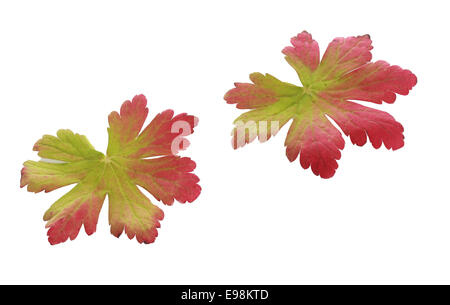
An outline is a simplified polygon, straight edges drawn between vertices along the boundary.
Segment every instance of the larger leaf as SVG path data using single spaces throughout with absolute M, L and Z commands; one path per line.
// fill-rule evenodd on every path
M 394 103 L 397 94 L 407 95 L 417 82 L 417 78 L 411 71 L 390 65 L 383 61 L 371 62 L 372 41 L 368 35 L 335 39 L 330 43 L 321 60 L 318 43 L 305 31 L 290 39 L 293 45 L 282 49 L 287 61 L 297 72 L 303 87 L 283 82 L 268 74 L 254 73 L 250 75 L 251 83 L 235 83 L 235 87 L 227 92 L 224 98 L 230 104 L 235 104 L 238 109 L 252 109 L 236 118 L 232 142 L 235 149 L 241 147 L 257 138 L 261 141 L 266 141 L 288 122 L 292 120 L 285 143 L 287 159 L 292 162 L 299 156 L 301 166 L 306 169 L 310 167 L 315 175 L 319 175 L 323 178 L 329 178 L 334 175 L 345 144 L 340 131 L 334 127 L 329 118 L 335 121 L 345 135 L 349 135 L 352 143 L 360 146 L 365 144 L 368 137 L 374 148 L 379 148 L 383 143 L 386 148 L 395 150 L 401 148 L 404 144 L 403 127 L 388 113 L 363 106 L 349 100 L 358 100 L 379 103 Z

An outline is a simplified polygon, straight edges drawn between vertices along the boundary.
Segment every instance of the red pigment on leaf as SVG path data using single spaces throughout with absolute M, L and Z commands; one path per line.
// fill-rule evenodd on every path
M 277 132 L 269 127 L 277 122 L 280 129 L 292 119 L 292 123 L 285 142 L 287 159 L 292 162 L 299 156 L 301 166 L 306 169 L 310 167 L 315 175 L 325 178 L 333 177 L 338 166 L 337 161 L 345 144 L 341 132 L 332 125 L 328 118 L 334 120 L 345 135 L 349 136 L 352 143 L 361 146 L 369 139 L 375 149 L 383 144 L 388 149 L 396 150 L 404 146 L 403 126 L 388 113 L 360 105 L 350 100 L 357 100 L 378 103 L 393 103 L 396 99 L 396 94 L 407 95 L 417 82 L 416 76 L 410 71 L 383 61 L 370 62 L 372 58 L 372 42 L 369 35 L 344 38 L 335 38 L 329 45 L 320 61 L 319 46 L 309 33 L 303 32 L 291 39 L 291 45 L 282 50 L 287 61 L 296 71 L 304 87 L 283 82 L 268 74 L 254 73 L 250 75 L 251 83 L 235 83 L 235 87 L 226 93 L 224 99 L 230 104 L 235 104 L 238 109 L 251 109 L 237 118 L 232 134 L 232 144 L 235 149 L 251 142 L 257 138 L 264 142 Z M 260 122 L 267 122 L 262 128 Z

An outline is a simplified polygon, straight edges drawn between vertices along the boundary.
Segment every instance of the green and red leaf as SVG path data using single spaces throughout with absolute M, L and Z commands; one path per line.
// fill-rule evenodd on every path
M 192 173 L 196 165 L 193 160 L 176 156 L 179 150 L 187 148 L 189 142 L 184 138 L 191 134 L 198 121 L 196 117 L 185 114 L 174 116 L 171 109 L 157 115 L 145 129 L 141 131 L 148 114 L 147 101 L 143 95 L 138 95 L 131 101 L 127 101 L 122 105 L 120 113 L 112 112 L 109 117 L 109 142 L 106 156 L 95 150 L 86 137 L 67 130 L 58 130 L 57 137 L 46 135 L 35 144 L 34 148 L 44 160 L 24 162 L 21 179 L 21 187 L 27 186 L 28 191 L 35 192 L 43 191 L 48 192 L 67 185 L 76 184 L 70 191 L 54 203 L 44 215 L 44 219 L 47 223 L 49 243 L 55 244 L 76 238 L 83 224 L 88 235 L 95 233 L 99 214 L 107 195 L 109 203 L 109 220 L 112 234 L 118 238 L 124 231 L 131 240 L 134 236 L 139 243 L 152 243 L 158 235 L 157 230 L 164 215 L 162 210 L 155 205 L 138 189 L 137 185 L 144 187 L 158 200 L 170 205 L 176 200 L 183 203 L 195 201 L 201 191 L 198 177 Z M 45 158 L 58 161 L 51 163 Z M 159 157 L 150 159 L 146 157 Z
M 314 174 L 326 178 L 332 177 L 338 167 L 337 161 L 345 144 L 340 131 L 330 122 L 329 118 L 335 121 L 345 135 L 349 136 L 353 144 L 364 145 L 368 137 L 374 148 L 379 148 L 383 143 L 386 148 L 395 150 L 401 148 L 404 144 L 403 127 L 388 113 L 356 104 L 349 100 L 358 100 L 376 103 L 394 103 L 397 94 L 407 95 L 417 82 L 417 78 L 411 71 L 390 65 L 384 61 L 370 62 L 372 58 L 372 42 L 369 35 L 335 39 L 330 43 L 321 60 L 318 45 L 307 32 L 302 32 L 290 40 L 292 45 L 282 49 L 287 61 L 296 71 L 304 87 L 282 82 L 268 74 L 254 73 L 250 75 L 251 83 L 235 83 L 235 87 L 227 92 L 224 97 L 227 103 L 234 104 L 240 109 L 252 109 L 237 118 L 234 123 L 232 144 L 235 149 L 251 142 L 257 138 L 264 142 L 276 133 L 277 129 L 271 128 L 276 124 L 280 129 L 292 119 L 292 123 L 285 142 L 287 159 L 292 162 L 299 156 L 301 166 L 306 169 L 310 167 Z

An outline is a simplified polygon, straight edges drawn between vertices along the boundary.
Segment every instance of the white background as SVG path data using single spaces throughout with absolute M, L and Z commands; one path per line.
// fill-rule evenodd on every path
M 424 4 L 412 1 L 222 1 L 72 1 L 2 1 L 0 8 L 1 196 L 0 207 L 0 281 L 6 283 L 173 283 L 181 284 L 324 283 L 450 283 L 450 228 L 448 116 L 449 111 L 448 12 L 444 1 L 428 1 Z M 109 234 L 106 204 L 103 208 L 96 233 L 89 237 L 82 230 L 76 240 L 55 246 L 48 245 L 42 216 L 48 207 L 71 187 L 44 194 L 35 194 L 19 188 L 21 164 L 28 159 L 39 160 L 31 146 L 44 134 L 54 134 L 59 128 L 68 128 L 87 136 L 98 150 L 105 151 L 107 143 L 107 115 L 139 92 L 148 96 L 151 116 L 168 108 L 198 116 L 200 121 L 194 135 L 190 136 L 191 146 L 184 154 L 195 160 L 203 191 L 196 202 L 185 205 L 163 206 L 165 217 L 156 242 L 150 245 L 142 245 L 123 236 L 119 240 Z M 285 156 L 283 144 L 287 127 L 267 143 L 253 143 L 234 152 L 230 144 L 231 123 L 242 111 L 226 104 L 222 96 L 237 81 L 246 82 L 250 72 L 268 72 L 283 80 L 299 84 L 295 72 L 284 60 L 281 49 L 289 44 L 289 38 L 307 29 L 319 43 L 322 52 L 334 37 L 370 34 L 374 45 L 374 60 L 382 59 L 413 71 L 420 80 L 409 96 L 399 96 L 395 104 L 367 105 L 390 112 L 405 128 L 406 146 L 396 152 L 352 145 L 348 138 L 335 178 L 324 180 L 301 168 L 297 160 L 291 164 Z

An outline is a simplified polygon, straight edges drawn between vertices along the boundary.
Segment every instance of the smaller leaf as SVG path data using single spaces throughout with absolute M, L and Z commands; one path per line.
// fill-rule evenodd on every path
M 28 191 L 35 192 L 43 191 L 48 192 L 64 186 L 76 183 L 75 187 L 54 203 L 43 216 L 47 223 L 49 243 L 55 244 L 76 238 L 83 224 L 88 235 L 95 233 L 99 214 L 106 196 L 109 200 L 109 220 L 112 235 L 119 237 L 124 230 L 129 239 L 135 237 L 139 243 L 152 243 L 158 235 L 157 230 L 164 215 L 162 210 L 156 206 L 140 191 L 136 185 L 141 185 L 165 204 L 171 205 L 176 200 L 182 202 L 193 202 L 199 195 L 201 190 L 198 177 L 191 172 L 195 169 L 195 162 L 188 158 L 182 158 L 176 155 L 180 149 L 186 149 L 189 143 L 184 137 L 191 134 L 198 121 L 196 117 L 185 114 L 173 116 L 173 110 L 167 110 L 157 115 L 147 127 L 141 132 L 144 123 L 148 114 L 147 101 L 142 94 L 123 104 L 119 113 L 113 111 L 109 117 L 109 142 L 106 156 L 95 150 L 86 137 L 67 130 L 58 130 L 57 137 L 46 135 L 36 143 L 33 149 L 43 158 L 61 161 L 57 163 L 26 161 L 22 170 L 21 187 L 27 186 Z M 144 158 L 157 157 L 152 159 Z

